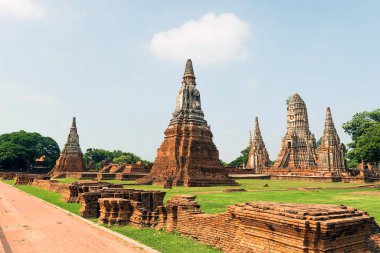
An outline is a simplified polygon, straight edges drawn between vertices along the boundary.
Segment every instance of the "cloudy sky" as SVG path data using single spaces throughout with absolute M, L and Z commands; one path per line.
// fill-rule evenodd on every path
M 263 137 L 272 159 L 276 158 L 286 127 L 286 99 L 295 92 L 299 93 L 307 104 L 311 131 L 319 138 L 322 134 L 326 107 L 331 106 L 333 117 L 342 141 L 347 144 L 350 140 L 341 127 L 355 112 L 380 108 L 380 0 L 351 1 L 347 0 L 325 1 L 221 1 L 205 0 L 193 1 L 59 0 L 0 0 L 0 96 L 1 134 L 18 130 L 35 131 L 54 138 L 62 147 L 67 137 L 72 115 L 76 116 L 82 149 L 92 147 L 130 151 L 150 160 L 154 159 L 156 151 L 163 139 L 163 134 L 173 111 L 186 59 L 192 58 L 202 101 L 202 107 L 214 134 L 214 140 L 224 161 L 232 161 L 247 144 L 249 130 L 253 128 L 254 116 L 259 116 Z

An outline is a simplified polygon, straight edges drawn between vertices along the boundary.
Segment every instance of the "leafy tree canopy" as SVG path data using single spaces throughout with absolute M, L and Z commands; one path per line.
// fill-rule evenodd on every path
M 30 168 L 30 166 L 34 165 L 36 159 L 42 156 L 45 156 L 45 161 L 49 167 L 53 167 L 60 154 L 60 150 L 58 145 L 52 138 L 43 136 L 38 133 L 30 133 L 22 130 L 22 131 L 4 134 L 0 136 L 0 163 L 4 169 L 11 170 L 19 170 L 23 169 L 25 170 Z
M 347 134 L 351 135 L 352 142 L 348 144 L 349 150 L 347 153 L 348 163 L 349 167 L 355 167 L 360 161 L 376 163 L 380 162 L 380 108 L 371 112 L 363 112 L 355 114 L 351 120 L 343 124 L 343 128 Z
M 241 151 L 241 155 L 234 160 L 228 164 L 228 165 L 232 167 L 236 167 L 240 166 L 244 163 L 246 163 L 248 162 L 248 158 L 250 150 L 250 147 L 247 147 L 247 148 Z
M 121 150 L 107 151 L 109 150 L 100 149 L 88 148 L 84 154 L 84 158 L 87 164 L 92 160 L 96 165 L 96 166 L 99 170 L 101 167 L 101 162 L 106 160 L 112 162 L 116 164 L 121 164 L 126 163 L 133 164 L 139 161 L 141 161 L 145 163 L 148 163 L 148 161 L 143 160 L 138 156 L 133 153 L 120 151 Z

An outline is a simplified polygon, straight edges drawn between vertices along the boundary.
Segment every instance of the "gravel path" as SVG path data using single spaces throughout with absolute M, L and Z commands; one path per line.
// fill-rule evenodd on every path
M 125 253 L 148 252 L 114 235 L 89 224 L 59 209 L 53 207 L 9 185 L 0 182 L 0 252 L 13 253 L 45 253 L 49 252 L 60 253 L 91 253 L 100 252 L 105 253 L 110 252 L 114 253 L 121 252 Z

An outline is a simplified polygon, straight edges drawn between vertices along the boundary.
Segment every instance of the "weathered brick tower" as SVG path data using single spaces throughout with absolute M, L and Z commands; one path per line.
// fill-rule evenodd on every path
M 83 158 L 83 154 L 80 147 L 79 142 L 79 136 L 77 132 L 76 122 L 76 118 L 74 116 L 67 141 L 58 159 L 54 168 L 49 174 L 52 175 L 56 175 L 62 172 L 81 172 L 85 170 L 85 164 Z
M 186 64 L 182 85 L 179 91 L 177 98 L 176 108 L 168 127 L 165 132 L 165 137 L 163 142 L 158 150 L 156 159 L 149 175 L 139 180 L 138 183 L 143 184 L 165 184 L 171 181 L 175 187 L 180 185 L 189 186 L 233 185 L 235 185 L 234 180 L 230 179 L 219 160 L 219 153 L 212 139 L 213 135 L 204 117 L 201 105 L 200 93 L 196 86 L 195 77 L 191 60 L 189 59 Z
M 334 173 L 336 175 L 340 175 L 344 171 L 345 167 L 345 163 L 344 156 L 345 150 L 344 146 L 341 142 L 334 125 L 330 109 L 329 106 L 326 110 L 326 116 L 325 127 L 323 133 L 321 144 L 318 148 L 317 152 L 318 154 L 318 169 L 322 172 Z
M 305 103 L 298 94 L 294 94 L 289 101 L 287 111 L 287 131 L 281 142 L 281 149 L 277 160 L 274 165 L 275 168 L 312 168 L 316 167 L 316 143 L 314 135 L 310 133 L 307 110 Z
M 265 144 L 262 137 L 259 125 L 258 119 L 256 116 L 255 121 L 255 126 L 253 139 L 251 145 L 251 147 L 248 158 L 247 167 L 249 169 L 253 169 L 255 174 L 260 174 L 264 168 L 268 168 L 270 166 L 270 162 L 269 155 L 265 146 Z

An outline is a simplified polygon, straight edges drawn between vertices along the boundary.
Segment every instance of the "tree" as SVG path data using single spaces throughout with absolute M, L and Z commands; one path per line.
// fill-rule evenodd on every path
M 374 124 L 366 129 L 366 130 L 357 140 L 355 153 L 358 158 L 363 161 L 375 163 L 379 163 L 380 161 L 380 124 Z
M 379 141 L 380 121 L 380 108 L 371 112 L 363 112 L 355 114 L 351 120 L 343 124 L 343 128 L 347 134 L 351 135 L 352 142 L 348 144 L 349 150 L 347 153 L 348 165 L 350 168 L 355 167 L 362 161 L 367 162 L 376 163 L 380 162 L 380 145 Z
M 232 167 L 236 167 L 240 166 L 244 163 L 245 165 L 248 161 L 248 158 L 250 150 L 250 147 L 247 147 L 247 148 L 241 151 L 241 155 L 231 162 L 228 165 Z
M 85 153 L 84 156 L 84 158 L 87 164 L 92 160 L 96 165 L 104 160 L 108 160 L 112 161 L 113 157 L 114 159 L 113 152 L 102 149 L 100 149 L 88 148 Z
M 46 156 L 46 162 L 49 167 L 53 167 L 60 154 L 60 150 L 58 145 L 52 138 L 43 136 L 38 133 L 29 133 L 25 131 L 21 131 L 0 135 L 0 163 L 4 169 L 17 170 L 23 169 L 24 170 L 30 169 L 31 166 L 34 165 L 36 159 L 42 156 Z
M 126 163 L 129 164 L 133 164 L 139 161 L 142 161 L 142 159 L 134 154 L 132 153 L 124 153 L 118 157 L 114 158 L 113 161 L 116 164 L 122 164 Z
M 145 163 L 150 163 L 147 161 L 143 160 L 138 156 L 133 153 L 128 152 L 124 152 L 120 150 L 108 151 L 109 150 L 100 149 L 88 148 L 84 154 L 84 158 L 87 164 L 91 161 L 95 163 L 97 168 L 99 169 L 102 167 L 101 162 L 106 160 L 112 162 L 116 164 L 121 164 L 126 163 L 133 164 L 139 161 L 141 161 Z

